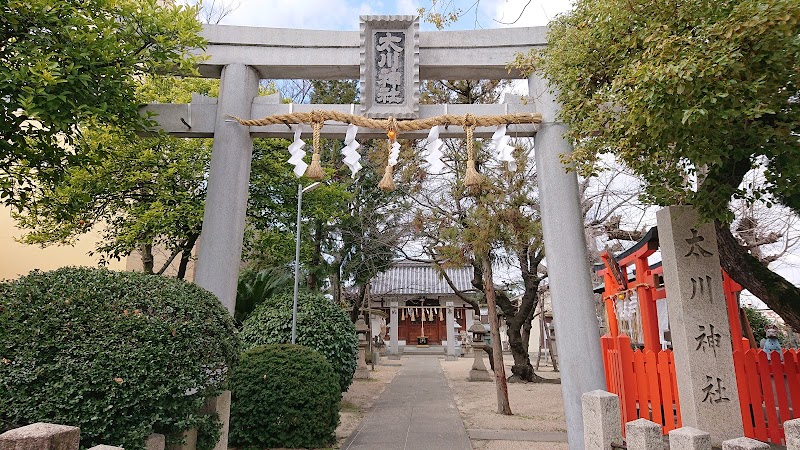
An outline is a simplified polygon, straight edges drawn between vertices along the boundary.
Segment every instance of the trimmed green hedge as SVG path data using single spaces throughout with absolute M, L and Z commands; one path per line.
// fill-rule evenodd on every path
M 258 346 L 243 353 L 241 361 L 233 371 L 230 380 L 232 395 L 230 437 L 232 445 L 248 448 L 271 448 L 278 447 L 301 448 L 315 448 L 329 446 L 335 442 L 335 430 L 338 423 L 338 407 L 341 396 L 338 379 L 331 366 L 322 355 L 312 349 L 298 345 L 281 344 Z
M 299 295 L 298 304 L 297 329 L 296 343 L 316 350 L 325 357 L 339 377 L 341 391 L 345 392 L 350 385 L 357 365 L 358 343 L 354 325 L 345 311 L 320 294 L 304 293 Z M 267 298 L 243 323 L 240 339 L 245 350 L 264 344 L 279 344 L 291 342 L 291 330 L 293 294 L 283 294 Z
M 0 283 L 0 422 L 0 431 L 40 421 L 73 425 L 81 428 L 81 446 L 85 448 L 100 444 L 120 446 L 132 450 L 144 447 L 145 438 L 154 431 L 174 436 L 182 430 L 195 426 L 206 431 L 215 424 L 215 417 L 198 413 L 205 398 L 220 392 L 227 370 L 238 358 L 238 344 L 233 320 L 214 295 L 190 283 L 159 276 L 85 268 L 65 268 L 50 272 L 34 272 L 15 281 Z

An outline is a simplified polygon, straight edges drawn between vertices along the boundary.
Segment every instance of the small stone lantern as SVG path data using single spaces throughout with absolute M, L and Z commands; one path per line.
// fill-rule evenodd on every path
M 369 332 L 369 328 L 363 318 L 359 318 L 356 322 L 355 326 L 358 339 L 359 353 L 357 367 L 354 376 L 355 379 L 370 379 L 370 374 L 365 359 L 366 349 L 368 345 L 367 333 Z
M 472 325 L 469 330 L 472 335 L 474 360 L 469 378 L 470 381 L 491 381 L 491 377 L 487 370 L 483 360 L 483 350 L 485 343 L 484 338 L 486 334 L 486 330 L 481 323 L 476 321 Z

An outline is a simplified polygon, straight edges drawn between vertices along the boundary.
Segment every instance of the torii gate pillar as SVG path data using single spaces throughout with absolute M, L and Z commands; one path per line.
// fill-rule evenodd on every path
M 253 146 L 253 141 L 248 127 L 244 127 L 235 122 L 226 122 L 226 115 L 231 114 L 243 118 L 251 118 L 251 104 L 257 95 L 260 78 L 255 68 L 241 64 L 230 64 L 223 68 L 220 86 L 220 94 L 216 111 L 213 146 L 202 230 L 199 244 L 195 283 L 215 294 L 232 315 L 235 309 L 238 274 L 240 269 Z
M 571 153 L 572 147 L 564 137 L 568 127 L 556 119 L 559 106 L 546 81 L 534 75 L 528 79 L 529 99 L 544 116 L 534 139 L 543 233 L 556 336 L 559 346 L 559 363 L 569 446 L 570 450 L 584 450 L 581 395 L 587 392 L 606 388 L 598 322 L 594 305 L 590 275 L 591 271 L 585 240 L 583 215 L 581 209 L 576 172 L 568 172 L 559 155 Z

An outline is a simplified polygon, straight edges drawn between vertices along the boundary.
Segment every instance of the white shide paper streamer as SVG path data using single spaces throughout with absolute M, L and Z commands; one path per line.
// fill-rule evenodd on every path
M 508 163 L 508 169 L 512 172 L 516 171 L 517 165 L 513 155 L 514 147 L 509 145 L 510 136 L 506 135 L 507 126 L 504 124 L 498 126 L 492 137 L 492 145 L 496 151 L 499 161 Z
M 351 124 L 347 128 L 346 136 L 344 141 L 345 145 L 341 150 L 344 157 L 343 163 L 351 170 L 352 178 L 355 178 L 356 174 L 362 167 L 360 163 L 360 154 L 356 151 L 361 145 L 355 140 L 358 129 L 357 125 Z
M 425 158 L 429 165 L 428 169 L 429 173 L 436 174 L 440 174 L 444 166 L 441 158 L 443 154 L 440 150 L 444 142 L 439 138 L 440 126 L 433 126 L 431 129 L 427 138 Z
M 294 174 L 298 177 L 302 177 L 309 165 L 302 160 L 307 153 L 302 149 L 306 143 L 300 139 L 302 126 L 298 126 L 295 131 L 294 136 L 294 141 L 289 145 L 288 150 L 291 156 L 287 163 L 294 165 Z

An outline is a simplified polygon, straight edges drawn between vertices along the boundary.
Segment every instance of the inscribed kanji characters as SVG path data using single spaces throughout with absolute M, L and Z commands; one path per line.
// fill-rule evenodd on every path
M 404 32 L 379 32 L 375 33 L 376 69 L 375 102 L 379 104 L 401 104 L 404 100 L 404 71 L 403 56 L 405 36 Z

